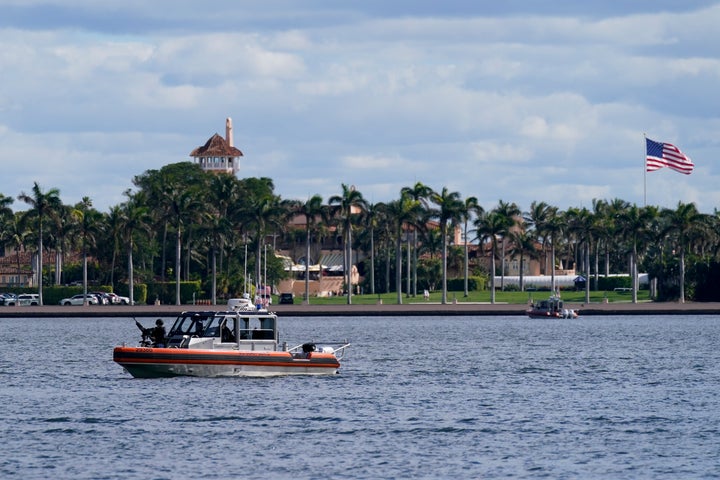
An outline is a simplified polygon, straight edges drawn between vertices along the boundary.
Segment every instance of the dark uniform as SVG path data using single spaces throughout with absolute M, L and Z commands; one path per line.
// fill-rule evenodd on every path
M 152 329 L 151 336 L 153 343 L 153 347 L 164 348 L 166 345 L 166 332 L 165 328 L 161 319 L 156 319 L 156 326 Z

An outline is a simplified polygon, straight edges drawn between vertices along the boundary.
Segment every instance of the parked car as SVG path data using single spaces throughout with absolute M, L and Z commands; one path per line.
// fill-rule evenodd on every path
M 114 293 L 111 292 L 106 294 L 108 295 L 111 304 L 117 304 L 128 305 L 130 304 L 130 300 L 129 298 L 124 296 L 120 296 Z
M 279 304 L 293 304 L 294 302 L 294 295 L 291 293 L 281 293 L 279 297 Z
M 111 300 L 107 292 L 90 292 L 90 294 L 95 296 L 98 300 L 98 304 L 105 305 L 111 304 Z
M 13 293 L 1 293 L 0 296 L 0 305 L 8 305 L 8 306 L 17 304 L 17 295 Z
M 17 305 L 26 306 L 34 306 L 39 305 L 40 301 L 39 300 L 39 294 L 21 294 L 17 296 Z
M 87 302 L 89 304 L 97 305 L 99 303 L 98 299 L 95 295 L 89 294 L 78 294 L 71 297 L 60 300 L 59 305 L 83 305 Z

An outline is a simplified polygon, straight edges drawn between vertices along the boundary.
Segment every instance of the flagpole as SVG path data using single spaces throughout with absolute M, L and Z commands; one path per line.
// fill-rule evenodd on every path
M 642 157 L 644 158 L 643 163 L 643 167 L 644 187 L 644 202 L 643 206 L 645 207 L 647 206 L 646 195 L 646 188 L 647 166 L 647 138 L 646 133 L 643 133 L 643 137 L 645 141 L 644 143 L 645 145 L 645 155 Z

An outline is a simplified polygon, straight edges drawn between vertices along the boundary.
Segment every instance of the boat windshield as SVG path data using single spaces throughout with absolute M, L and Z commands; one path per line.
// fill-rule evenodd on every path
M 234 337 L 235 327 L 235 315 L 216 315 L 206 323 L 205 328 L 202 334 L 203 337 L 219 337 L 222 332 L 223 341 L 229 341 L 231 336 Z
M 182 315 L 177 318 L 170 331 L 170 336 L 179 335 L 193 335 L 202 336 L 204 331 L 212 313 L 192 313 L 190 314 Z

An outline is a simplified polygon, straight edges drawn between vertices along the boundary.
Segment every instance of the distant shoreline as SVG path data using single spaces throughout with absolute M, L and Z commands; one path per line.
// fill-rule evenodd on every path
M 346 317 L 369 316 L 472 316 L 525 315 L 526 305 L 520 304 L 497 304 L 460 302 L 456 304 L 423 303 L 358 305 L 305 305 L 297 304 L 272 306 L 270 310 L 287 317 Z M 140 317 L 173 317 L 184 311 L 200 311 L 225 310 L 225 304 L 213 306 L 209 305 L 157 305 L 115 306 L 111 305 L 69 306 L 50 305 L 44 306 L 0 306 L 0 318 L 51 318 L 78 317 L 82 318 L 119 317 L 125 318 Z M 653 302 L 632 303 L 628 302 L 604 303 L 566 303 L 566 308 L 578 310 L 581 316 L 610 315 L 720 315 L 720 302 L 699 303 Z

